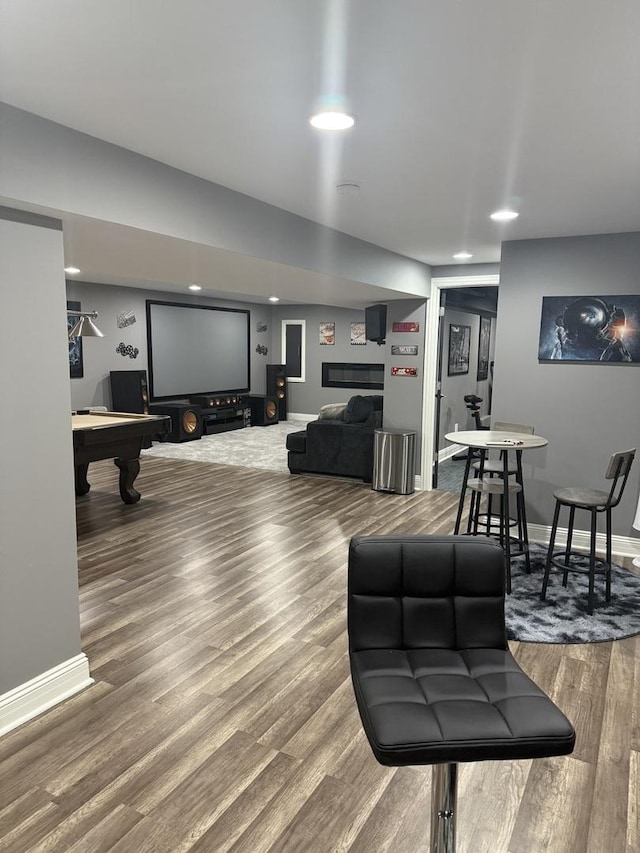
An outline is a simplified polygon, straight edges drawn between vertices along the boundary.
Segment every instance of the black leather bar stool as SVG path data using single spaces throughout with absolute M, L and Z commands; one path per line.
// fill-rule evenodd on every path
M 505 554 L 499 545 L 489 539 L 460 536 L 369 536 L 351 540 L 348 570 L 348 621 L 350 665 L 355 695 L 365 732 L 376 759 L 385 766 L 432 765 L 431 853 L 454 853 L 458 763 L 485 760 L 510 760 L 563 755 L 572 752 L 576 738 L 573 726 L 543 691 L 524 673 L 511 654 L 507 644 L 504 611 Z
M 588 601 L 587 610 L 589 615 L 593 614 L 595 599 L 595 574 L 605 574 L 605 592 L 606 602 L 610 601 L 611 593 L 611 565 L 612 557 L 611 534 L 611 511 L 620 502 L 635 454 L 635 449 L 614 453 L 610 458 L 604 479 L 613 480 L 609 491 L 580 487 L 561 488 L 553 493 L 556 502 L 541 594 L 541 599 L 545 600 L 551 570 L 552 566 L 563 572 L 563 586 L 567 586 L 569 572 L 588 574 L 589 578 Z M 571 550 L 576 508 L 590 512 L 590 547 L 587 557 L 589 563 L 585 567 L 585 554 Z M 563 507 L 569 508 L 569 519 L 566 548 L 562 551 L 554 551 L 560 512 Z M 605 513 L 606 520 L 605 541 L 605 560 L 596 557 L 597 513 Z

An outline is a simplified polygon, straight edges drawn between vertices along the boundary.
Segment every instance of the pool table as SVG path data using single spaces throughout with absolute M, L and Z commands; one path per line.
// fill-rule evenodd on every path
M 72 413 L 72 424 L 76 495 L 86 495 L 91 488 L 87 478 L 88 467 L 91 462 L 112 458 L 116 466 L 120 469 L 119 488 L 122 501 L 128 504 L 137 503 L 142 495 L 132 486 L 140 470 L 139 456 L 144 439 L 165 434 L 171 431 L 171 416 L 104 412 L 105 411 L 91 411 L 87 413 Z

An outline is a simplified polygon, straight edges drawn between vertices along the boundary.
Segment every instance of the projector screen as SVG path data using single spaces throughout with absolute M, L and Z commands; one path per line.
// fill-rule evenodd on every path
M 153 401 L 209 394 L 233 392 L 248 392 L 250 386 L 249 365 L 249 331 L 250 311 L 242 309 L 232 309 L 146 300 L 148 357 L 150 396 Z

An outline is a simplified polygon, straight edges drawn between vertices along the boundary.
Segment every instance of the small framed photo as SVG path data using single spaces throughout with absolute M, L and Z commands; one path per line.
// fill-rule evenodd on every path
M 455 324 L 450 324 L 449 329 L 448 374 L 449 375 L 462 375 L 469 373 L 470 348 L 471 326 Z
M 366 345 L 367 342 L 366 337 L 366 329 L 365 322 L 351 322 L 350 327 L 350 345 Z

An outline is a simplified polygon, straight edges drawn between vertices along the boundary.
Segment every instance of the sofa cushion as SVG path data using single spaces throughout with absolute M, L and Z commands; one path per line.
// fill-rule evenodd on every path
M 346 403 L 332 403 L 330 404 L 326 404 L 321 407 L 318 416 L 318 420 L 343 420 L 343 416 L 347 405 Z
M 375 410 L 374 398 L 371 396 L 354 395 L 349 401 L 345 409 L 343 418 L 344 422 L 352 424 L 357 423 L 364 423 Z

